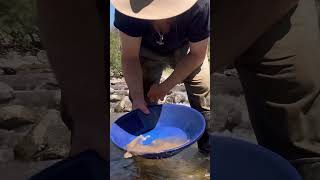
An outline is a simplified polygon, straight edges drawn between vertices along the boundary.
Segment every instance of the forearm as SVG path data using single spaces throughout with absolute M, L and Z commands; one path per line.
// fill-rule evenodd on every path
M 142 68 L 139 60 L 138 57 L 135 59 L 130 59 L 122 58 L 122 67 L 125 80 L 130 91 L 131 98 L 134 100 L 143 100 L 144 98 L 143 81 Z
M 226 0 L 216 0 L 213 5 L 213 14 L 212 16 L 214 24 L 213 33 L 213 62 L 212 60 L 213 70 L 217 70 L 229 64 L 242 54 L 246 50 L 265 32 L 274 24 L 282 18 L 286 14 L 297 4 L 298 0 L 244 0 L 240 1 Z
M 200 57 L 196 55 L 190 54 L 188 54 L 188 55 L 182 58 L 176 66 L 176 67 L 172 74 L 163 82 L 164 86 L 168 88 L 169 89 L 171 89 L 176 85 L 182 82 L 197 68 L 203 63 L 206 58 L 204 57 Z

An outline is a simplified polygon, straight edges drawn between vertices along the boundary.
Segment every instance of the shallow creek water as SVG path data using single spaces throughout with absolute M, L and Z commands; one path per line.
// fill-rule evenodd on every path
M 188 148 L 176 155 L 170 158 L 153 160 L 151 159 L 146 159 L 139 157 L 137 157 L 126 159 L 123 156 L 125 152 L 119 149 L 110 141 L 110 151 L 111 149 L 110 158 L 110 179 L 113 180 L 179 180 L 186 180 L 184 179 L 200 180 L 204 179 L 205 180 L 210 179 L 210 161 L 208 157 L 206 157 L 199 153 L 196 144 Z M 115 121 L 121 114 L 111 114 L 111 123 Z

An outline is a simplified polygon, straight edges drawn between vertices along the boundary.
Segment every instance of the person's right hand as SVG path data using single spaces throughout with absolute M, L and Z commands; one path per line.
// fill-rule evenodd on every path
M 147 109 L 147 105 L 145 101 L 146 100 L 133 100 L 132 107 L 133 110 L 138 109 L 145 113 L 145 114 L 149 114 L 150 112 L 148 108 Z

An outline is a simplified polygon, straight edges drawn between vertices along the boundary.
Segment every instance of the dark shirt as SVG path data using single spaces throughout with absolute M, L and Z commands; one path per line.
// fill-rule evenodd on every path
M 159 41 L 159 35 L 154 29 L 151 22 L 152 21 L 139 19 L 127 16 L 115 10 L 115 17 L 114 26 L 122 32 L 130 36 L 135 37 L 142 37 L 141 46 L 157 53 L 161 55 L 167 55 L 189 42 L 197 42 L 205 39 L 209 37 L 210 33 L 210 23 L 209 25 L 210 7 L 209 0 L 200 0 L 191 8 L 185 12 L 180 15 L 176 16 L 174 21 L 171 25 L 169 33 L 164 34 L 163 45 L 159 45 L 156 41 Z

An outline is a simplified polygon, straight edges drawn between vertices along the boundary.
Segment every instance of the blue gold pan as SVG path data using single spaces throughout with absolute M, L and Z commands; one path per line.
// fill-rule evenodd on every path
M 157 105 L 149 106 L 150 114 L 146 115 L 139 110 L 132 111 L 122 116 L 112 124 L 110 134 L 112 142 L 122 150 L 127 150 L 126 147 L 133 139 L 140 135 L 149 136 L 150 138 L 143 142 L 146 146 L 147 145 L 156 139 L 165 139 L 173 136 L 184 140 L 183 144 L 174 148 L 164 150 L 161 152 L 144 154 L 140 155 L 145 158 L 154 159 L 170 157 L 180 152 L 194 143 L 201 137 L 205 129 L 205 120 L 201 113 L 189 107 L 183 105 L 167 104 L 162 105 Z

